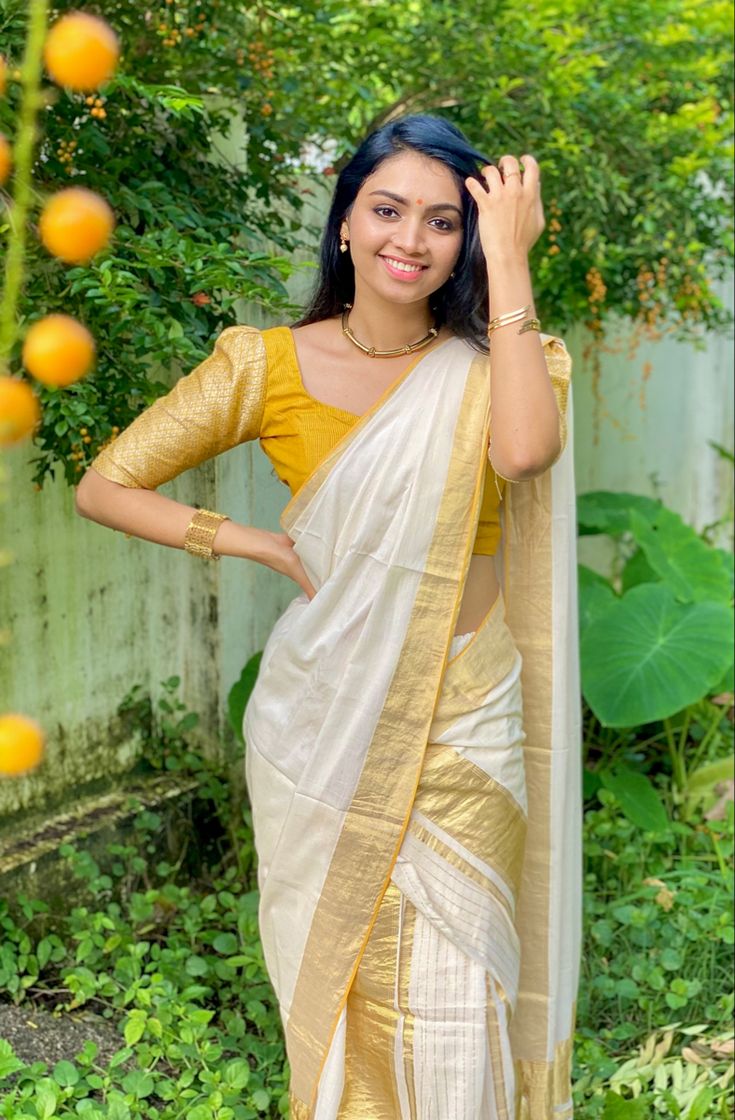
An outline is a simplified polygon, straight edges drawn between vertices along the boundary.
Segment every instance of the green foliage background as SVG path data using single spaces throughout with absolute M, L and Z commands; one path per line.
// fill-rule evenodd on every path
M 297 5 L 185 0 L 141 5 L 135 0 L 83 5 L 105 17 L 122 36 L 123 56 L 117 75 L 104 91 L 105 120 L 93 118 L 83 96 L 49 88 L 35 175 L 38 207 L 50 193 L 71 183 L 88 185 L 108 198 L 120 221 L 113 246 L 85 268 L 67 268 L 33 243 L 22 311 L 25 321 L 60 308 L 84 320 L 98 339 L 98 367 L 88 379 L 66 391 L 41 390 L 44 416 L 35 463 L 38 483 L 58 465 L 72 483 L 104 443 L 165 389 L 165 371 L 183 372 L 205 356 L 218 332 L 236 320 L 235 304 L 241 298 L 287 320 L 294 313 L 284 288 L 296 249 L 315 245 L 319 233 L 303 216 L 305 197 L 339 168 L 368 129 L 404 112 L 437 111 L 458 123 L 489 159 L 531 151 L 540 161 L 548 225 L 531 261 L 540 317 L 555 332 L 581 321 L 598 337 L 611 316 L 629 317 L 641 335 L 670 331 L 682 339 L 725 328 L 732 318 L 713 292 L 712 282 L 728 274 L 732 253 L 732 99 L 731 6 L 723 0 L 605 0 L 593 8 L 577 0 L 552 0 L 522 10 L 504 0 L 478 0 L 471 4 L 383 0 L 305 0 Z M 4 0 L 0 7 L 0 42 L 13 70 L 21 53 L 26 10 L 23 0 Z M 0 130 L 12 136 L 19 92 L 13 81 L 0 105 Z M 55 4 L 52 19 L 79 3 Z

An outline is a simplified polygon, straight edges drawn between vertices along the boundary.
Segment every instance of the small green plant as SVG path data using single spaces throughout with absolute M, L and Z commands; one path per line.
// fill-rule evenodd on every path
M 232 853 L 207 877 L 192 883 L 176 882 L 178 869 L 163 861 L 152 866 L 143 856 L 161 826 L 157 815 L 145 812 L 135 821 L 136 844 L 111 846 L 103 868 L 84 851 L 67 844 L 61 852 L 87 890 L 89 904 L 74 907 L 57 929 L 49 929 L 48 907 L 21 896 L 12 915 L 6 902 L 0 903 L 0 926 L 3 936 L 0 994 L 19 1003 L 31 998 L 66 1014 L 83 1007 L 114 1021 L 120 1033 L 120 1048 L 104 1067 L 96 1061 L 97 1047 L 89 1042 L 73 1059 L 56 1063 L 50 1070 L 44 1062 L 21 1063 L 6 1044 L 0 1050 L 0 1085 L 9 1085 L 0 1104 L 0 1116 L 137 1118 L 239 1120 L 287 1115 L 287 1074 L 277 1005 L 264 965 L 257 929 L 258 894 L 249 878 L 243 879 Z M 126 886 L 120 902 L 110 897 L 121 882 Z
M 731 866 L 723 872 L 712 846 L 710 832 L 715 824 L 722 844 L 733 845 L 733 807 L 730 801 L 727 820 L 692 824 L 672 822 L 666 831 L 644 832 L 621 813 L 614 795 L 603 788 L 599 794 L 601 806 L 586 813 L 584 838 L 586 939 L 580 1000 L 582 1020 L 595 1026 L 595 1036 L 619 1044 L 649 1032 L 675 1015 L 685 1015 L 687 1022 L 722 1022 L 732 1008 L 732 948 L 735 941 L 731 900 L 733 887 Z

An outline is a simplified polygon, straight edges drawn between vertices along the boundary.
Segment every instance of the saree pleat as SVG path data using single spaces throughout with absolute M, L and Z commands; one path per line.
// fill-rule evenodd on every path
M 517 483 L 506 498 L 509 543 L 499 558 L 503 590 L 472 638 L 454 655 L 452 639 L 478 516 L 489 442 L 490 400 L 487 361 L 454 339 L 414 363 L 322 462 L 288 506 L 281 519 L 318 594 L 310 601 L 298 595 L 272 630 L 245 717 L 246 763 L 258 857 L 261 936 L 268 970 L 278 998 L 291 1070 L 290 1101 L 293 1120 L 493 1120 L 506 1117 L 548 1120 L 569 1116 L 569 1070 L 577 973 L 578 854 L 574 678 L 560 638 L 574 645 L 569 504 L 569 451 L 533 487 Z M 546 357 L 559 399 L 566 401 L 566 381 L 550 347 Z

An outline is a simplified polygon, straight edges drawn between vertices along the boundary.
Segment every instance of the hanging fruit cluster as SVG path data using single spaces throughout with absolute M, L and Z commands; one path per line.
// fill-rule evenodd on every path
M 27 379 L 9 372 L 10 355 L 18 336 L 17 305 L 23 281 L 26 238 L 31 200 L 31 174 L 43 61 L 53 82 L 71 91 L 85 93 L 93 116 L 104 119 L 103 100 L 96 95 L 100 86 L 113 75 L 119 55 L 119 39 L 103 19 L 77 10 L 62 17 L 46 32 L 47 0 L 30 0 L 26 49 L 20 74 L 22 98 L 13 146 L 0 134 L 0 186 L 12 176 L 13 195 L 7 214 L 9 231 L 0 312 L 0 448 L 28 440 L 39 424 L 41 413 L 39 399 Z M 43 207 L 38 225 L 41 242 L 49 253 L 68 264 L 85 264 L 108 245 L 114 228 L 113 211 L 101 196 L 84 188 L 68 188 L 52 194 Z M 60 390 L 86 375 L 94 362 L 95 342 L 87 328 L 71 316 L 56 313 L 39 318 L 26 331 L 21 351 L 24 368 L 40 383 Z M 19 713 L 0 714 L 0 778 L 27 773 L 42 761 L 45 735 L 37 721 Z M 7 62 L 0 56 L 0 97 L 6 92 Z M 63 161 L 70 163 L 76 143 L 72 140 L 64 146 Z
M 25 166 L 17 165 L 5 283 L 0 314 L 0 446 L 15 443 L 31 436 L 41 414 L 29 384 L 8 374 L 7 365 L 17 330 L 14 313 L 21 284 L 30 179 L 32 140 L 36 124 L 27 106 L 37 106 L 41 59 L 31 56 L 32 21 L 23 73 L 24 98 L 15 145 Z M 91 94 L 113 74 L 119 53 L 118 39 L 111 27 L 101 18 L 77 11 L 61 17 L 45 35 L 36 37 L 36 52 L 40 43 L 45 66 L 53 81 L 72 91 L 90 93 L 87 99 L 101 113 L 101 100 Z M 50 253 L 68 264 L 84 264 L 108 244 L 114 228 L 114 216 L 105 199 L 85 188 L 71 188 L 54 193 L 44 205 L 38 225 L 42 243 Z M 31 375 L 46 386 L 65 387 L 87 374 L 94 362 L 94 339 L 83 325 L 67 315 L 51 314 L 36 321 L 27 331 L 22 350 L 23 364 Z M 5 63 L 0 68 L 0 89 L 5 89 Z M 65 159 L 70 159 L 76 142 L 71 141 L 65 151 Z M 2 179 L 3 157 L 0 145 L 0 175 Z M 5 159 L 10 170 L 11 155 Z

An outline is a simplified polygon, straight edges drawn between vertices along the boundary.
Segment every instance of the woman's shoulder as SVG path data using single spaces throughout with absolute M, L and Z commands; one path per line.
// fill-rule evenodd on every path
M 277 325 L 265 328 L 249 324 L 237 324 L 224 328 L 217 337 L 214 349 L 226 352 L 233 360 L 236 368 L 245 373 L 253 363 L 261 364 L 269 372 L 277 365 L 281 364 L 291 348 L 291 333 L 288 325 Z

